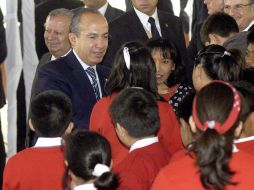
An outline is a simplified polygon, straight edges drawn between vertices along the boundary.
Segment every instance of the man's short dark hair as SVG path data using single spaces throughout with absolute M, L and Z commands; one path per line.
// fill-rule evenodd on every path
M 227 14 L 225 13 L 219 12 L 211 15 L 206 19 L 202 25 L 200 32 L 200 37 L 203 44 L 205 45 L 206 42 L 210 42 L 209 34 L 216 34 L 222 37 L 228 37 L 233 33 L 238 33 L 239 31 L 239 29 L 237 23 L 234 18 Z
M 119 123 L 128 132 L 129 136 L 136 138 L 140 138 L 155 135 L 159 129 L 160 125 L 160 122 L 158 110 L 156 98 L 153 94 L 144 89 L 136 88 L 127 88 L 120 92 L 117 96 L 112 103 L 110 107 L 110 112 L 112 120 L 114 124 Z
M 37 135 L 43 137 L 59 137 L 63 135 L 69 124 L 71 120 L 72 113 L 72 109 L 71 100 L 63 93 L 59 91 L 52 90 L 48 90 L 48 91 L 43 92 L 34 97 L 31 103 L 31 113 L 30 117 L 33 127 L 34 128 Z
M 99 11 L 89 8 L 86 8 L 81 7 L 77 8 L 73 10 L 72 9 L 73 15 L 70 26 L 70 32 L 75 34 L 77 36 L 81 35 L 80 34 L 79 25 L 81 16 L 88 13 L 100 15 L 102 16 Z

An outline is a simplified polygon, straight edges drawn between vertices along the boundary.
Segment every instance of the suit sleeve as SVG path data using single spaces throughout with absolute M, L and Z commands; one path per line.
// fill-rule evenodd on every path
M 36 82 L 34 85 L 34 95 L 36 95 L 40 93 L 41 92 L 48 90 L 57 90 L 61 91 L 70 97 L 70 93 L 71 89 L 68 86 L 68 84 L 63 75 L 62 77 L 62 74 L 58 72 L 57 67 L 56 69 L 57 65 L 54 63 L 49 63 L 41 67 L 41 68 L 38 72 L 38 77 Z

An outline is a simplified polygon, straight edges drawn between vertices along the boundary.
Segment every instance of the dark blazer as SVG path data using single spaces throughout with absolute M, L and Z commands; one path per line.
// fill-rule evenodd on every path
M 34 96 L 35 92 L 35 88 L 34 90 L 35 87 L 34 87 L 37 82 L 38 76 L 38 72 L 41 68 L 44 65 L 50 62 L 51 60 L 52 54 L 48 52 L 44 54 L 41 58 L 38 65 L 37 64 L 36 70 L 33 81 L 31 91 L 31 97 L 30 99 L 32 100 Z
M 63 92 L 68 95 L 72 102 L 73 113 L 72 118 L 74 125 L 75 129 L 77 128 L 88 129 L 90 116 L 92 110 L 96 100 L 93 88 L 87 75 L 83 68 L 74 54 L 72 50 L 68 55 L 65 56 L 50 62 L 42 67 L 38 72 L 38 77 L 37 81 L 35 85 L 35 94 L 39 93 L 46 90 L 58 90 Z M 96 70 L 99 77 L 102 95 L 105 96 L 104 88 L 103 88 L 106 80 L 109 75 L 110 71 L 108 68 L 100 64 L 96 65 Z
M 48 50 L 45 44 L 44 39 L 44 24 L 49 13 L 51 11 L 58 8 L 75 9 L 75 8 L 83 6 L 83 4 L 81 1 L 75 0 L 48 0 L 39 4 L 35 7 L 35 31 L 36 47 L 36 51 L 39 58 L 40 59 L 43 54 L 47 52 L 48 52 Z
M 125 13 L 125 12 L 119 9 L 112 7 L 109 3 L 108 6 L 104 15 L 108 22 L 109 22 L 117 18 Z
M 125 42 L 132 41 L 140 41 L 144 43 L 148 41 L 149 39 L 143 26 L 134 10 L 131 10 L 109 23 L 109 33 L 111 36 L 111 41 L 110 39 L 108 50 L 104 58 L 103 63 L 105 65 L 111 67 L 114 57 L 117 51 Z M 173 41 L 179 48 L 183 58 L 186 59 L 186 51 L 183 32 L 182 25 L 180 19 L 177 17 L 162 11 L 158 11 L 158 16 L 160 24 L 161 29 L 162 37 Z
M 203 22 L 198 24 L 197 24 L 192 35 L 192 36 L 191 40 L 187 49 L 187 54 L 189 59 L 188 70 L 190 70 L 190 73 L 188 74 L 188 78 L 189 80 L 192 76 L 192 72 L 194 65 L 195 59 L 199 51 L 203 49 L 205 47 L 202 43 L 201 41 L 200 32 Z

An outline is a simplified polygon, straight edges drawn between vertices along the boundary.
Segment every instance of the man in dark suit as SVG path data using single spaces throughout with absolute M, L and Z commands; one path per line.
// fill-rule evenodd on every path
M 236 21 L 241 32 L 242 31 L 253 31 L 254 29 L 254 0 L 224 0 L 224 12 L 228 14 L 233 17 Z
M 121 10 L 113 7 L 106 1 L 108 0 L 83 0 L 85 7 L 97 10 L 103 15 L 104 15 L 108 22 L 109 22 L 115 19 L 125 13 Z
M 72 101 L 73 111 L 72 119 L 74 123 L 74 128 L 88 128 L 90 116 L 93 106 L 101 97 L 105 95 L 104 88 L 104 84 L 110 72 L 108 68 L 99 64 L 102 60 L 108 47 L 108 25 L 106 19 L 97 11 L 90 9 L 82 8 L 75 12 L 71 22 L 69 37 L 73 50 L 65 56 L 50 62 L 42 67 L 38 73 L 38 79 L 35 85 L 35 90 L 36 94 L 43 91 L 51 89 L 61 91 L 68 95 Z
M 36 47 L 36 51 L 39 58 L 40 59 L 43 54 L 47 52 L 48 52 L 48 50 L 44 42 L 44 36 L 43 38 L 44 30 L 44 24 L 49 13 L 51 11 L 55 9 L 61 8 L 72 9 L 83 6 L 83 4 L 81 1 L 77 0 L 46 0 L 39 4 L 35 7 L 35 29 Z
M 157 6 L 158 9 L 169 13 L 172 14 L 174 14 L 173 8 L 171 0 L 159 0 Z M 131 10 L 133 7 L 131 0 L 125 0 L 126 8 L 127 11 Z M 181 1 L 182 3 L 182 0 Z
M 70 25 L 73 14 L 70 10 L 63 8 L 58 9 L 52 10 L 46 18 L 44 36 L 45 44 L 49 51 L 42 56 L 36 69 L 35 75 L 31 91 L 31 100 L 34 96 L 34 84 L 36 83 L 38 76 L 38 70 L 40 70 L 42 66 L 46 64 L 51 61 L 63 56 L 67 55 L 71 48 L 71 43 L 70 45 L 69 37 Z
M 104 65 L 111 67 L 113 62 L 114 57 L 117 51 L 125 42 L 131 41 L 135 41 L 147 42 L 151 37 L 156 38 L 161 37 L 166 38 L 174 42 L 178 47 L 182 56 L 184 61 L 186 60 L 186 51 L 184 39 L 183 30 L 181 22 L 179 18 L 173 15 L 157 10 L 157 6 L 158 0 L 131 0 L 134 8 L 116 19 L 109 24 L 109 33 L 111 37 L 108 50 L 103 62 Z

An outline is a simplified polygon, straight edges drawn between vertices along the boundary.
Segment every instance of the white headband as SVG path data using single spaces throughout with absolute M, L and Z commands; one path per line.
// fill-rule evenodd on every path
M 103 174 L 110 171 L 110 168 L 106 165 L 98 163 L 98 164 L 95 165 L 94 170 L 92 174 L 94 176 L 99 177 Z
M 124 58 L 126 65 L 127 69 L 130 70 L 130 56 L 128 47 L 124 47 L 123 52 Z

